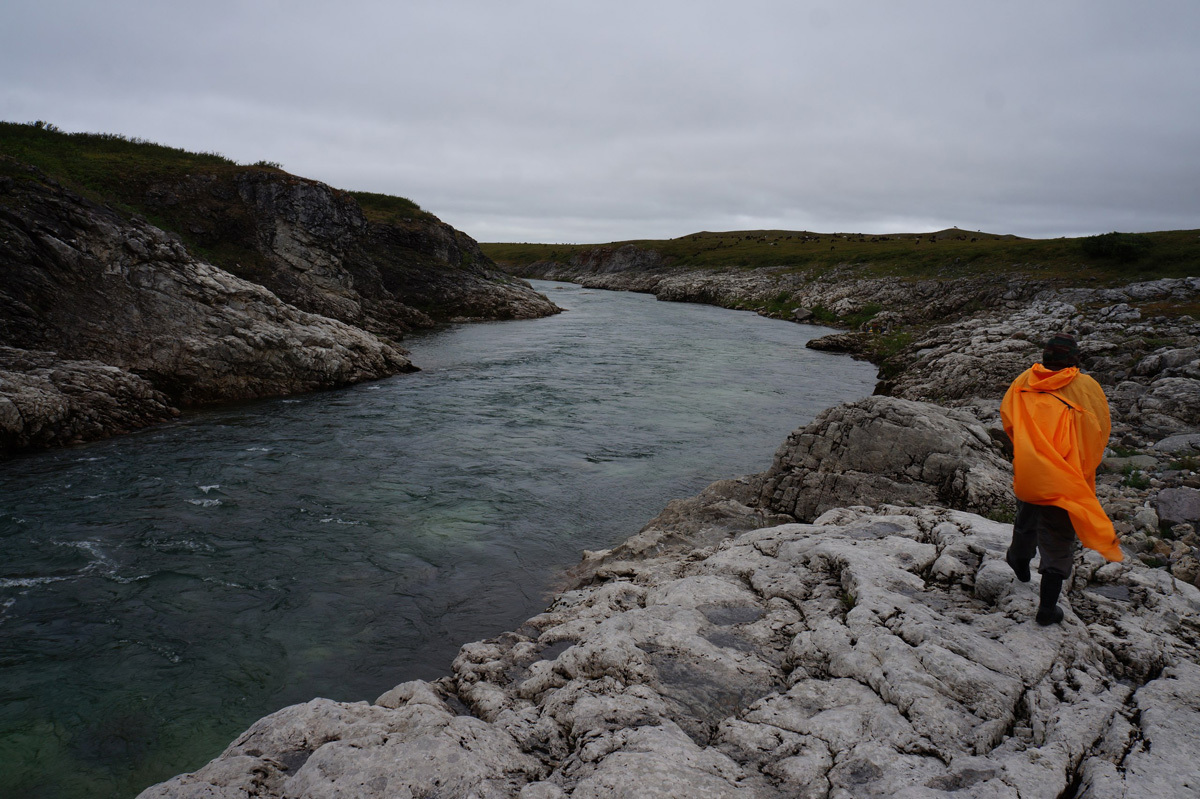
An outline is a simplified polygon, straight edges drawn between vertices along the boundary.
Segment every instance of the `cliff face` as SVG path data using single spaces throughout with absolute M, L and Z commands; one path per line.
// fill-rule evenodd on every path
M 177 406 L 288 394 L 349 384 L 414 369 L 394 340 L 410 329 L 432 325 L 436 319 L 535 317 L 558 310 L 524 283 L 492 272 L 471 239 L 434 219 L 421 219 L 408 228 L 370 223 L 352 197 L 321 184 L 260 171 L 225 178 L 195 176 L 173 187 L 158 185 L 148 192 L 150 205 L 195 237 L 194 248 L 232 266 L 230 272 L 197 255 L 176 235 L 81 197 L 32 168 L 0 157 L 0 445 L 0 455 L 31 446 L 49 446 L 101 437 L 172 417 Z
M 146 207 L 173 224 L 231 273 L 264 286 L 291 305 L 388 336 L 401 337 L 405 332 L 446 320 L 470 318 L 510 319 L 539 317 L 556 312 L 554 306 L 523 283 L 496 270 L 473 239 L 419 210 L 385 223 L 370 221 L 352 196 L 315 181 L 264 170 L 245 170 L 231 174 L 195 175 L 176 182 L 156 182 L 145 191 Z

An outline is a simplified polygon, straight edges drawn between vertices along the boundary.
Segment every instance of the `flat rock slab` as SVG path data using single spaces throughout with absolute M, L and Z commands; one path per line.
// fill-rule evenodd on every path
M 1019 584 L 1002 558 L 1012 527 L 945 508 L 832 509 L 810 524 L 787 524 L 736 533 L 706 548 L 631 559 L 558 596 L 553 605 L 512 633 L 463 647 L 448 678 L 400 685 L 370 705 L 315 700 L 262 719 L 205 768 L 146 790 L 144 797 L 564 797 L 1013 797 L 1058 797 L 1083 784 L 1093 797 L 1195 797 L 1194 758 L 1200 744 L 1200 591 L 1162 572 L 1081 555 L 1064 599 L 1065 623 L 1044 629 L 1033 622 L 1038 583 Z
M 1200 432 L 1170 436 L 1155 443 L 1152 447 L 1157 451 L 1181 455 L 1200 454 Z
M 1108 457 L 1103 459 L 1101 463 L 1101 470 L 1112 473 L 1120 473 L 1126 470 L 1146 470 L 1156 468 L 1158 461 L 1154 456 L 1146 455 L 1135 455 L 1126 457 Z

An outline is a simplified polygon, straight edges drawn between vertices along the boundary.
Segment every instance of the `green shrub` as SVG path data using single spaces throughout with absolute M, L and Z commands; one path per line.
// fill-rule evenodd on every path
M 1132 465 L 1126 465 L 1123 470 L 1125 477 L 1123 483 L 1125 486 L 1136 489 L 1144 489 L 1148 487 L 1150 483 L 1150 479 L 1141 470 L 1133 468 Z
M 1080 243 L 1084 254 L 1090 257 L 1112 260 L 1122 263 L 1128 263 L 1138 260 L 1150 250 L 1152 243 L 1149 237 L 1138 234 L 1112 232 L 1105 234 L 1083 238 Z
M 812 310 L 813 314 L 813 319 L 817 322 L 827 325 L 838 321 L 838 316 L 823 305 L 818 304 L 813 306 Z
M 1181 471 L 1200 471 L 1200 457 L 1188 455 L 1170 463 L 1169 468 Z
M 867 303 L 859 311 L 842 316 L 840 321 L 852 329 L 857 329 L 870 320 L 882 310 L 882 305 L 875 303 Z
M 880 335 L 878 338 L 875 349 L 877 356 L 881 359 L 886 359 L 896 354 L 909 345 L 913 339 L 913 333 L 906 331 L 899 331 Z
M 986 518 L 1000 523 L 1011 524 L 1015 522 L 1016 514 L 1015 509 L 1007 508 L 996 508 L 985 514 Z

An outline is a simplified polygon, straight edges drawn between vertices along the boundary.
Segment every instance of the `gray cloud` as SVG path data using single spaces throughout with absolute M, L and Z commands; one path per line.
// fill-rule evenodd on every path
M 959 226 L 1036 236 L 1200 227 L 1200 173 L 1197 89 L 1200 6 L 1192 0 L 1131 4 L 1114 0 L 982 3 L 851 1 L 835 3 L 561 2 L 216 2 L 204 4 L 16 0 L 0 33 L 0 119 L 53 121 L 65 129 L 120 132 L 191 149 L 218 151 L 241 161 L 277 160 L 291 171 L 342 187 L 403 194 L 481 240 L 588 241 L 677 236 L 700 230 L 773 227 L 875 232 Z

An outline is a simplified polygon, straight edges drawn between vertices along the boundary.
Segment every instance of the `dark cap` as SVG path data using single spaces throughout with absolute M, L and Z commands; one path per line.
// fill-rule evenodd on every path
M 1069 367 L 1079 367 L 1079 347 L 1074 337 L 1067 333 L 1059 332 L 1052 335 L 1046 345 L 1043 353 L 1042 364 L 1048 369 L 1057 370 Z

